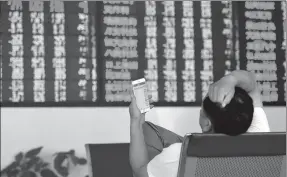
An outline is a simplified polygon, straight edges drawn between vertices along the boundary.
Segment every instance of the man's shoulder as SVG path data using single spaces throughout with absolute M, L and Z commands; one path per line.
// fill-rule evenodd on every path
M 172 144 L 168 147 L 163 149 L 163 151 L 152 160 L 161 161 L 163 163 L 165 163 L 165 161 L 178 161 L 180 156 L 181 149 L 182 143 L 176 143 Z
M 254 107 L 254 111 L 253 118 L 252 122 L 248 130 L 248 132 L 270 132 L 269 124 L 268 121 L 267 116 L 263 108 L 258 106 L 259 107 Z
M 149 163 L 147 169 L 148 173 L 150 177 L 158 176 L 175 177 L 176 177 L 178 169 L 179 162 L 181 149 L 182 143 L 175 143 L 166 148 L 164 148 L 162 152 L 158 155 L 153 158 Z
M 258 107 L 254 107 L 253 119 L 256 118 L 267 119 L 267 116 L 263 108 L 263 107 L 256 106 Z
M 178 150 L 181 150 L 182 143 L 175 143 L 173 144 L 172 144 L 168 147 L 163 149 L 163 152 L 178 152 Z

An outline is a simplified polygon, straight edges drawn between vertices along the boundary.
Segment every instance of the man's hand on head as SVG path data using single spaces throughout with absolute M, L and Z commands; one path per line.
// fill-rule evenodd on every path
M 212 102 L 217 103 L 218 103 L 223 107 L 224 107 L 228 104 L 229 104 L 234 95 L 235 91 L 235 87 L 237 83 L 237 82 L 236 78 L 231 75 L 227 75 L 211 85 L 210 85 L 208 93 L 208 96 Z

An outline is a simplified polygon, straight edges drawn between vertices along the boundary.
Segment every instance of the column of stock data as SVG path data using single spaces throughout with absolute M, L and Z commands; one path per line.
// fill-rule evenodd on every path
M 101 11 L 102 19 L 101 34 L 101 39 L 100 43 L 101 47 L 101 58 L 103 66 L 100 66 L 103 68 L 102 72 L 103 76 L 102 77 L 103 79 L 101 87 L 103 87 L 103 93 L 104 97 L 103 101 L 108 103 L 125 102 L 129 102 L 130 97 L 128 92 L 130 88 L 131 80 L 134 80 L 138 78 L 138 67 L 139 69 L 138 60 L 140 59 L 138 53 L 138 39 L 136 11 L 135 4 L 137 2 L 129 1 L 119 1 L 111 2 L 105 1 L 102 5 Z
M 241 29 L 240 40 L 242 49 L 240 58 L 242 58 L 246 60 L 244 65 L 241 65 L 241 69 L 245 69 L 254 72 L 257 80 L 258 88 L 259 88 L 264 102 L 284 102 L 284 79 L 285 67 L 283 66 L 284 60 L 284 53 L 282 49 L 283 35 L 283 28 L 281 6 L 279 2 L 253 2 L 240 2 L 238 11 L 239 10 L 241 14 L 241 26 L 243 25 L 246 27 Z
M 46 81 L 45 68 L 45 54 L 44 33 L 44 4 L 43 2 L 39 2 L 38 8 L 33 8 L 33 6 L 31 6 L 30 13 L 30 19 L 32 30 L 32 34 L 31 57 L 31 66 L 33 74 L 33 89 L 31 89 L 31 90 L 33 94 L 33 98 L 34 102 L 45 102 L 45 85 Z
M 235 44 L 233 41 L 233 23 L 232 18 L 233 20 L 232 14 L 233 16 L 232 9 L 232 2 L 230 1 L 222 1 L 221 3 L 223 7 L 222 6 L 223 22 L 224 25 L 222 33 L 226 39 L 226 44 L 225 42 L 226 48 L 224 52 L 224 53 L 226 57 L 225 66 L 226 66 L 225 71 L 225 75 L 229 74 L 234 69 L 232 65 L 232 63 L 234 60 L 234 53 L 233 49 Z M 239 65 L 237 65 L 238 67 L 239 69 Z
M 162 82 L 163 86 L 164 101 L 169 102 L 176 102 L 178 101 L 177 94 L 177 72 L 176 51 L 176 36 L 175 29 L 176 25 L 175 20 L 176 20 L 175 15 L 175 2 L 173 1 L 164 1 L 160 3 L 163 7 L 162 15 L 163 19 L 162 20 L 162 24 L 163 30 L 161 35 L 163 40 L 161 45 L 162 51 L 161 56 L 163 60 L 165 60 L 166 61 L 161 63 L 163 64 L 161 67 L 162 75 L 162 79 L 164 80 L 160 80 L 158 81 Z
M 3 3 L 2 6 L 4 10 L 2 10 L 2 16 L 1 14 L 2 19 L 6 19 L 6 22 L 4 23 L 5 27 L 3 25 L 2 48 L 3 61 L 2 70 L 3 73 L 2 78 L 3 80 L 2 85 L 2 89 L 3 95 L 2 99 L 9 102 L 23 102 L 25 98 L 24 95 L 24 49 L 23 38 L 24 34 L 23 25 L 23 9 L 22 5 L 10 7 Z
M 65 4 L 66 12 L 66 19 L 67 23 L 66 28 L 67 32 L 66 35 L 66 43 L 67 55 L 66 59 L 67 65 L 67 99 L 71 102 L 81 102 L 85 103 L 88 102 L 92 103 L 97 101 L 97 78 L 96 43 L 96 32 L 95 25 L 96 17 L 94 12 L 91 12 L 91 9 L 94 9 L 96 5 L 94 2 L 70 2 Z
M 283 19 L 283 23 L 284 27 L 283 25 L 284 33 L 284 38 L 282 42 L 282 49 L 285 53 L 285 60 L 283 64 L 285 68 L 284 81 L 284 87 L 285 85 L 284 93 L 285 103 L 286 101 L 286 87 L 287 89 L 286 80 L 286 66 L 287 68 L 286 63 L 286 39 L 287 31 L 286 33 L 287 28 L 286 13 L 286 1 L 282 1 L 281 3 L 282 15 Z
M 65 29 L 66 22 L 64 8 L 64 3 L 60 1 L 58 5 L 62 7 L 63 8 L 57 8 L 53 9 L 51 6 L 51 18 L 53 30 L 52 36 L 53 34 L 54 47 L 54 51 L 52 56 L 52 60 L 55 78 L 54 79 L 54 98 L 55 102 L 66 102 L 67 98 L 67 81 L 66 66 L 67 64 L 66 59 L 68 60 L 66 49 L 66 27 Z
M 157 41 L 157 26 L 156 1 L 145 1 L 144 16 L 144 25 L 139 27 L 146 29 L 144 34 L 142 34 L 145 38 L 141 39 L 146 41 L 144 48 L 144 57 L 147 63 L 146 68 L 144 71 L 144 76 L 147 81 L 148 89 L 151 95 L 154 102 L 156 102 L 159 100 L 158 89 L 158 71 L 157 48 L 158 50 Z
M 183 1 L 182 4 L 182 13 L 181 26 L 183 33 L 182 32 L 183 38 L 183 43 L 184 45 L 181 54 L 182 59 L 184 63 L 183 66 L 181 73 L 181 77 L 183 84 L 183 101 L 186 102 L 195 102 L 196 100 L 196 92 L 195 73 L 195 69 L 194 44 L 195 46 L 194 37 L 194 8 L 193 4 L 195 4 L 191 1 Z
M 202 97 L 203 99 L 206 95 L 208 91 L 209 85 L 213 83 L 213 78 L 214 80 L 213 73 L 213 43 L 212 38 L 214 34 L 212 34 L 212 23 L 216 23 L 217 22 L 212 22 L 211 15 L 211 2 L 209 1 L 201 1 L 201 14 L 200 25 L 202 32 L 202 38 L 203 46 L 201 50 L 201 58 L 203 65 L 202 63 L 201 77 L 200 77 L 202 88 Z

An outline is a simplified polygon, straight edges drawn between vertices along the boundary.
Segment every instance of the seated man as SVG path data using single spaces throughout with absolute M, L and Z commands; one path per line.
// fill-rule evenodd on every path
M 235 71 L 210 86 L 208 94 L 204 99 L 200 113 L 199 122 L 203 132 L 216 133 L 223 133 L 228 135 L 235 136 L 247 132 L 270 132 L 266 115 L 262 107 L 262 103 L 260 98 L 260 94 L 256 87 L 256 81 L 253 75 L 246 71 Z M 183 138 L 178 135 L 163 128 L 155 125 L 149 122 L 145 122 L 145 115 L 140 113 L 139 109 L 137 107 L 134 95 L 131 94 L 132 100 L 129 109 L 131 121 L 130 128 L 131 139 L 130 142 L 130 163 L 135 177 L 176 177 L 178 168 L 181 148 L 181 145 Z

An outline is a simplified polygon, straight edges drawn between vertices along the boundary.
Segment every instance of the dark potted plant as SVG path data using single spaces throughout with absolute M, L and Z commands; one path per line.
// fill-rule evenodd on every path
M 20 152 L 16 155 L 14 161 L 9 165 L 1 171 L 1 177 L 68 177 L 70 168 L 72 163 L 74 166 L 87 164 L 87 160 L 84 158 L 80 158 L 75 155 L 75 151 L 71 150 L 66 152 L 58 152 L 53 155 L 54 157 L 53 164 L 44 161 L 39 155 L 43 147 L 37 147 L 39 148 L 34 148 L 26 152 L 27 153 Z M 66 166 L 64 163 L 66 160 Z

